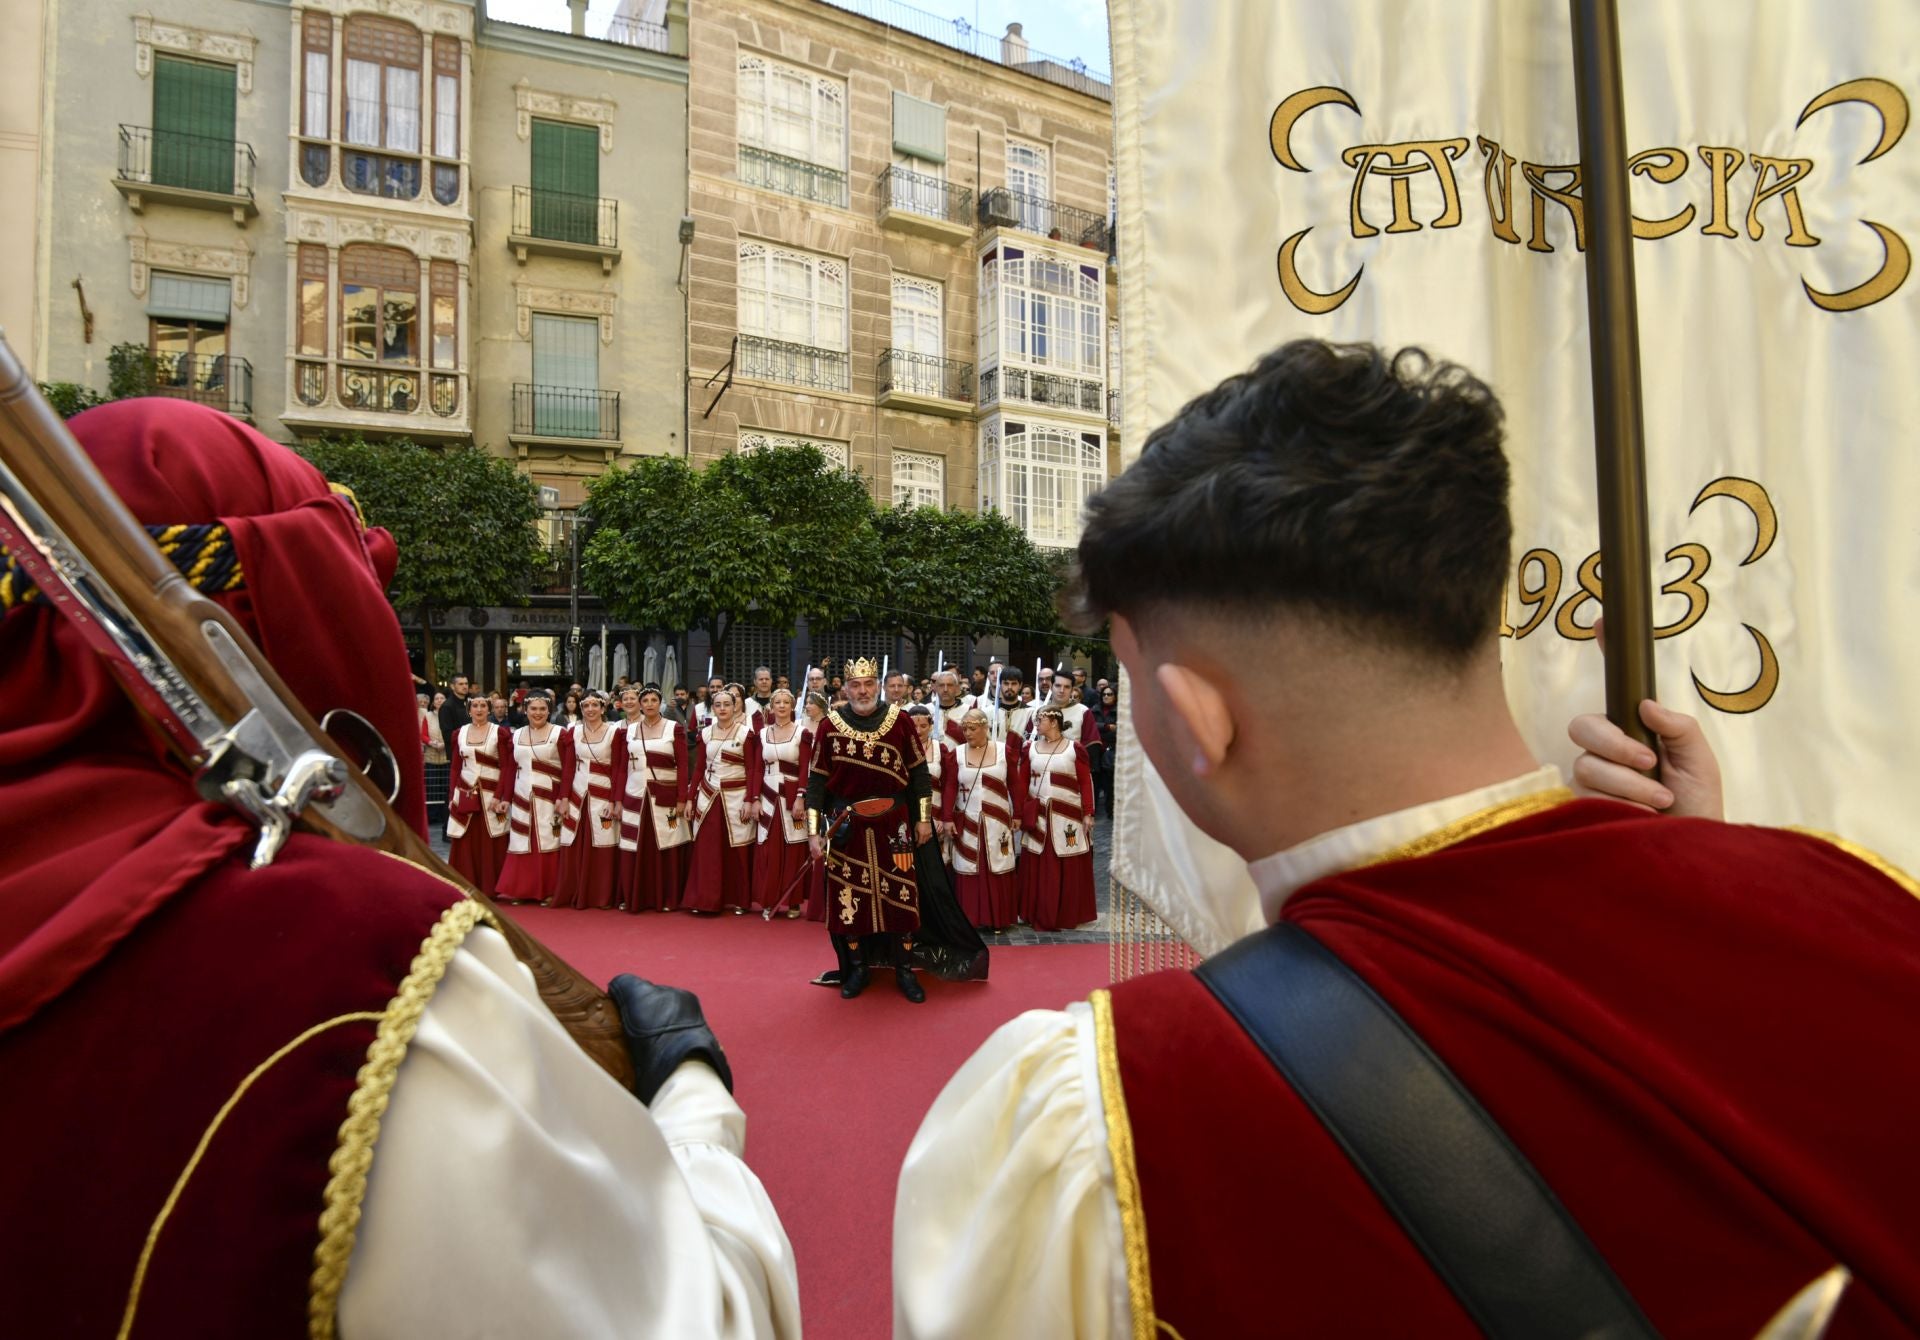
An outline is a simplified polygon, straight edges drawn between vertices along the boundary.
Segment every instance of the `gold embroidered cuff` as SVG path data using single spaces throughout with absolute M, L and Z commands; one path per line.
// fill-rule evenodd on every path
M 824 832 L 823 813 L 816 809 L 808 808 L 806 812 L 806 829 L 809 835 L 819 835 Z
M 924 823 L 931 822 L 932 814 L 932 801 L 930 796 L 923 796 L 918 798 L 917 807 L 917 817 L 919 822 Z

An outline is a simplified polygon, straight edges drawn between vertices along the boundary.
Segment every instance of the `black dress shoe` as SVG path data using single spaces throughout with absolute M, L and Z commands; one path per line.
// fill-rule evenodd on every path
M 840 989 L 842 999 L 854 999 L 866 988 L 870 980 L 870 972 L 865 964 L 856 964 L 846 975 Z
M 925 999 L 925 993 L 911 968 L 899 965 L 896 969 L 896 980 L 902 995 L 912 1003 L 922 1003 Z

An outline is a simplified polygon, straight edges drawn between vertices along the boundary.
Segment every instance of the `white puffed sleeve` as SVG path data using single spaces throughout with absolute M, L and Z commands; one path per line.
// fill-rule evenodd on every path
M 499 934 L 483 926 L 470 934 L 429 1004 L 397 1077 L 376 1147 L 359 1230 L 338 1312 L 340 1334 L 350 1340 L 439 1335 L 470 1337 L 798 1337 L 802 1331 L 792 1248 L 761 1183 L 743 1161 L 745 1116 L 709 1067 L 689 1061 L 645 1108 L 582 1053 L 539 1000 L 530 975 Z
M 905 1340 L 975 1337 L 1125 1337 L 1131 1332 L 1123 1236 L 1101 1102 L 1091 1008 L 1080 1002 L 1063 1012 L 1031 1011 L 1002 1026 L 953 1077 L 929 1112 L 907 1153 L 898 1188 L 894 1226 L 895 1336 Z

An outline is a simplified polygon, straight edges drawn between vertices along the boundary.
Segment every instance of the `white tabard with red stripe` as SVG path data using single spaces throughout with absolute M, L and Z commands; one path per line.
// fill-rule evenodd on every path
M 556 851 L 563 844 L 556 818 L 556 803 L 562 794 L 563 781 L 560 757 L 561 728 L 548 724 L 544 741 L 536 743 L 531 740 L 532 727 L 523 727 L 512 734 L 516 766 L 514 794 L 511 800 L 509 854 Z
M 1028 850 L 1040 851 L 1048 838 L 1055 856 L 1067 857 L 1087 854 L 1089 841 L 1076 753 L 1072 743 L 1063 740 L 1056 753 L 1045 753 L 1038 741 L 1028 748 L 1030 790 L 1039 807 L 1038 831 L 1026 834 Z
M 795 820 L 792 801 L 802 792 L 801 757 L 807 731 L 796 727 L 791 738 L 784 745 L 774 739 L 774 727 L 770 724 L 760 730 L 764 766 L 759 799 L 758 841 L 769 841 L 777 815 L 783 842 L 800 845 L 808 840 L 803 822 Z
M 745 744 L 751 727 L 741 721 L 724 735 L 716 723 L 702 732 L 705 766 L 696 800 L 695 829 L 704 824 L 717 801 L 724 797 L 720 807 L 725 816 L 730 844 L 737 846 L 751 846 L 757 839 L 759 807 L 757 780 L 747 777 Z
M 655 845 L 663 850 L 691 841 L 694 826 L 688 818 L 674 819 L 672 812 L 681 798 L 680 756 L 676 744 L 681 727 L 664 718 L 652 728 L 643 719 L 624 727 L 628 732 L 628 764 L 621 813 L 620 848 L 637 852 L 642 823 L 653 824 Z
M 569 846 L 575 843 L 580 825 L 585 822 L 591 834 L 592 846 L 613 847 L 619 843 L 619 829 L 612 775 L 612 759 L 617 727 L 605 726 L 599 742 L 589 742 L 583 721 L 569 728 L 573 733 L 575 764 L 571 790 L 572 805 L 562 828 L 562 843 Z
M 986 761 L 978 767 L 969 764 L 964 750 L 954 753 L 957 782 L 954 819 L 956 834 L 951 852 L 955 872 L 968 875 L 978 874 L 983 860 L 989 872 L 1002 875 L 1014 869 L 1019 841 L 1014 829 L 1013 806 L 1008 767 L 1008 745 L 991 741 L 987 746 Z
M 455 752 L 457 769 L 455 799 L 463 792 L 479 794 L 481 811 L 488 835 L 496 839 L 508 833 L 507 815 L 494 813 L 493 806 L 499 785 L 500 767 L 498 743 L 499 727 L 490 722 L 484 728 L 484 740 L 477 746 L 468 741 L 472 726 L 463 727 L 449 744 Z M 469 827 L 472 816 L 455 813 L 450 806 L 446 830 L 449 841 L 462 837 Z
M 973 705 L 970 699 L 962 697 L 950 708 L 942 706 L 937 700 L 932 704 L 936 738 L 956 750 L 965 746 L 966 738 L 962 723 L 963 718 Z

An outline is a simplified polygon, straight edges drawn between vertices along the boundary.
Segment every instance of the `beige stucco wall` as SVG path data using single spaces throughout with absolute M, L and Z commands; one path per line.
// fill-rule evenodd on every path
M 51 30 L 46 151 L 49 160 L 42 341 L 43 377 L 108 389 L 107 355 L 116 343 L 147 341 L 143 268 L 227 275 L 235 281 L 228 351 L 253 363 L 255 421 L 277 436 L 287 324 L 280 189 L 287 176 L 289 26 L 286 6 L 249 0 L 170 0 L 161 8 L 145 0 L 91 0 L 87 6 L 60 5 Z M 191 54 L 206 60 L 250 56 L 250 78 L 240 77 L 236 100 L 236 138 L 254 149 L 257 215 L 238 227 L 231 214 L 148 200 L 138 214 L 115 187 L 121 125 L 152 127 L 153 79 L 137 67 L 136 14 L 207 37 Z M 94 317 L 93 339 L 86 342 L 76 278 Z M 176 54 L 152 42 L 148 50 Z
M 45 44 L 55 17 L 49 0 L 15 0 L 9 10 L 15 21 L 8 36 L 11 52 L 9 77 L 0 80 L 0 200 L 7 204 L 0 212 L 0 326 L 16 355 L 31 373 L 37 371 L 39 353 L 37 299 L 42 258 L 37 249 L 43 230 L 40 183 L 43 164 L 42 139 Z
M 529 310 L 595 314 L 610 308 L 612 318 L 599 350 L 601 389 L 620 392 L 621 456 L 685 454 L 685 301 L 680 285 L 679 225 L 686 209 L 685 60 L 487 24 L 475 52 L 475 319 L 472 325 L 476 439 L 495 450 L 510 451 L 511 386 L 532 381 L 532 343 L 519 321 L 522 291 L 530 296 Z M 528 254 L 523 265 L 509 245 L 513 188 L 531 183 L 531 138 L 522 138 L 522 102 L 541 118 L 607 127 L 599 159 L 599 194 L 617 202 L 618 262 L 607 272 L 598 258 Z M 595 446 L 567 449 L 540 444 L 520 453 L 536 475 L 581 476 L 600 472 L 607 455 Z
M 976 419 L 883 409 L 876 404 L 875 359 L 892 343 L 891 278 L 899 272 L 942 282 L 947 357 L 976 364 L 976 238 L 932 241 L 879 226 L 878 176 L 892 163 L 892 93 L 897 90 L 948 107 L 946 180 L 976 192 L 1004 184 L 1005 143 L 1009 132 L 1051 146 L 1054 200 L 1105 216 L 1112 112 L 1106 102 L 995 66 L 820 4 L 784 5 L 765 0 L 701 0 L 690 13 L 689 159 L 697 234 L 692 250 L 688 321 L 693 455 L 704 460 L 735 450 L 740 432 L 756 429 L 849 441 L 852 461 L 884 503 L 892 498 L 891 453 L 899 448 L 943 457 L 947 505 L 977 507 Z M 707 419 L 701 416 L 717 390 L 703 383 L 726 362 L 737 326 L 737 249 L 750 236 L 840 258 L 849 263 L 850 392 L 843 394 L 736 381 Z M 835 208 L 740 184 L 738 173 L 737 57 L 744 48 L 845 79 L 848 87 L 849 209 Z

